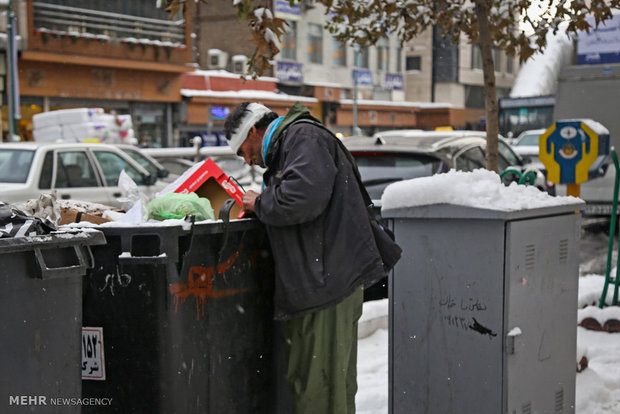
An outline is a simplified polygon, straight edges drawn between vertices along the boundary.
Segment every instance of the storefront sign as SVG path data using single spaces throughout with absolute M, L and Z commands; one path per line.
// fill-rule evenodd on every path
M 276 67 L 276 76 L 281 82 L 286 82 L 303 83 L 303 64 L 295 62 L 290 62 L 278 61 Z
M 210 107 L 210 116 L 212 120 L 224 120 L 229 113 L 230 111 L 228 107 L 216 106 L 212 106 L 214 107 Z
M 373 84 L 373 78 L 372 71 L 368 70 L 354 69 L 352 72 L 352 78 L 354 82 L 357 82 L 357 85 L 368 85 L 372 86 Z M 357 81 L 356 78 L 356 73 L 357 75 Z
M 386 73 L 385 76 L 385 88 L 388 90 L 403 90 L 404 88 L 403 76 L 400 74 L 390 73 Z
M 300 4 L 298 3 L 291 5 L 288 0 L 275 0 L 275 15 L 276 17 L 288 20 L 300 20 L 301 13 Z
M 577 64 L 599 64 L 616 63 L 620 62 L 620 15 L 614 15 L 614 17 L 601 24 L 598 28 L 594 29 L 595 25 L 594 17 L 590 17 L 586 18 L 591 27 L 589 33 L 585 31 L 580 31 L 578 36 L 577 51 Z

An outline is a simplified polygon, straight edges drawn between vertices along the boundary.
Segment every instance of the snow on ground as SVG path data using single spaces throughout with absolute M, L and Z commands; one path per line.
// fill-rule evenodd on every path
M 589 364 L 587 369 L 576 375 L 576 414 L 620 414 L 620 333 L 613 333 L 590 331 L 577 326 L 576 322 L 578 352 L 587 356 Z M 370 335 L 359 340 L 358 345 L 358 391 L 356 400 L 358 414 L 386 414 L 388 410 L 388 331 L 383 328 L 378 328 Z M 579 307 L 587 306 L 582 312 L 596 313 L 603 310 L 611 315 L 620 319 L 620 307 L 602 310 L 587 304 L 597 302 L 602 290 L 604 276 L 596 275 L 580 276 L 579 295 Z M 384 300 L 365 303 L 363 321 L 387 315 L 388 301 Z

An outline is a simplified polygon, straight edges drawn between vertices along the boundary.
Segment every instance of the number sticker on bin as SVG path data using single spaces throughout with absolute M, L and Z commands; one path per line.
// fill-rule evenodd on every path
M 103 327 L 82 327 L 82 380 L 105 380 L 105 364 L 103 338 Z

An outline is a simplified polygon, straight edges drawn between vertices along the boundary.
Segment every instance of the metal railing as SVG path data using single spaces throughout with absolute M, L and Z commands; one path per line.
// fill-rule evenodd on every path
M 207 146 L 201 147 L 201 138 L 194 138 L 192 141 L 193 147 L 179 147 L 157 148 L 145 148 L 141 150 L 154 158 L 165 158 L 172 157 L 191 158 L 196 162 L 205 158 L 214 156 L 218 157 L 239 158 L 232 150 L 229 146 Z
M 54 35 L 64 35 L 88 38 L 104 39 L 113 42 L 132 42 L 136 43 L 153 42 L 158 42 L 176 47 L 185 46 L 185 20 L 181 19 L 172 21 L 141 17 L 81 8 L 38 2 L 33 2 L 33 9 L 34 29 Z

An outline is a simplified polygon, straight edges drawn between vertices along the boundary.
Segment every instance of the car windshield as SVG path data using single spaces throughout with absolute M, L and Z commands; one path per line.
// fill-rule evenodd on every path
M 406 154 L 375 152 L 353 152 L 359 170 L 364 184 L 368 192 L 372 199 L 379 199 L 387 185 L 394 182 L 419 177 L 430 176 L 440 171 L 442 163 L 440 160 L 429 156 L 418 154 Z
M 502 141 L 499 141 L 498 145 L 498 149 L 500 157 L 500 164 L 502 157 L 508 165 L 512 165 L 514 166 L 519 165 L 523 165 L 522 161 L 513 151 L 509 145 Z
M 539 140 L 540 134 L 527 134 L 529 135 L 524 135 L 517 143 L 516 145 L 521 146 L 538 146 L 539 144 Z
M 155 165 L 147 158 L 142 154 L 135 150 L 129 149 L 124 148 L 123 151 L 144 168 L 153 176 L 158 176 L 158 169 L 156 165 Z
M 25 183 L 28 177 L 34 155 L 34 150 L 2 149 L 0 149 L 0 182 L 7 183 Z

